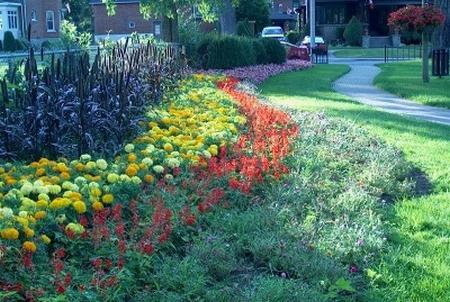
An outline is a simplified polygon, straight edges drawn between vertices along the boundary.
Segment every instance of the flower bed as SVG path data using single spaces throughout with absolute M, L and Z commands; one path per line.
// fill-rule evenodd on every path
M 196 223 L 202 213 L 206 213 L 219 205 L 227 207 L 246 198 L 254 188 L 268 180 L 278 179 L 288 171 L 283 162 L 290 149 L 290 139 L 298 134 L 298 129 L 288 114 L 260 103 L 255 97 L 237 90 L 238 80 L 231 78 L 218 78 L 202 75 L 195 75 L 181 83 L 181 88 L 167 95 L 162 107 L 147 114 L 146 131 L 125 147 L 112 163 L 100 158 L 95 160 L 86 154 L 73 161 L 62 159 L 55 161 L 44 158 L 26 165 L 6 163 L 0 169 L 0 264 L 2 271 L 0 286 L 2 290 L 18 292 L 29 301 L 44 296 L 67 293 L 73 299 L 88 292 L 99 298 L 122 282 L 120 272 L 139 273 L 135 266 L 160 249 L 166 248 L 166 243 L 174 232 L 178 234 Z M 135 275 L 133 280 L 138 292 L 142 277 Z
M 290 71 L 295 71 L 307 69 L 312 67 L 312 64 L 310 62 L 302 60 L 288 60 L 286 63 L 282 64 L 255 65 L 255 66 L 244 67 L 226 70 L 210 70 L 206 72 L 209 74 L 223 74 L 227 76 L 236 78 L 242 80 L 248 81 L 254 84 L 259 84 L 263 82 L 270 77 L 278 74 Z

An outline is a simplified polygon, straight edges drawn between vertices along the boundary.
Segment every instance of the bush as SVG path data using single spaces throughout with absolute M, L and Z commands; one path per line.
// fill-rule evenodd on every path
M 243 20 L 245 21 L 238 21 L 237 26 L 237 34 L 240 36 L 249 37 L 253 37 L 254 35 L 253 31 L 249 23 L 250 22 Z
M 267 53 L 268 61 L 267 63 L 280 64 L 286 62 L 286 51 L 285 49 L 279 41 L 273 39 L 265 38 L 262 41 L 265 47 L 266 53 Z
M 297 44 L 300 40 L 301 38 L 301 34 L 299 32 L 295 31 L 289 31 L 286 36 L 289 43 L 293 44 Z
M 343 36 L 345 40 L 346 43 L 351 46 L 361 46 L 362 42 L 363 28 L 363 26 L 359 19 L 354 16 L 353 16 L 349 23 L 347 25 L 344 31 Z
M 17 44 L 13 34 L 11 31 L 6 31 L 4 34 L 3 43 L 4 51 L 7 51 L 12 52 L 17 50 Z
M 253 50 L 255 54 L 256 60 L 256 62 L 258 65 L 267 64 L 269 60 L 268 55 L 266 51 L 265 46 L 261 39 L 255 39 L 252 41 L 253 45 Z

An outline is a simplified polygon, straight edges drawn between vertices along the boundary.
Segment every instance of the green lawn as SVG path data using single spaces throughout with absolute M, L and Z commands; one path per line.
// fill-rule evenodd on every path
M 332 90 L 331 83 L 341 75 L 348 71 L 348 66 L 329 65 L 315 67 L 310 70 L 283 74 L 270 79 L 261 86 L 262 93 L 277 104 L 309 111 L 323 111 L 332 116 L 351 120 L 367 129 L 374 134 L 403 150 L 407 159 L 427 173 L 432 184 L 432 193 L 425 197 L 398 201 L 387 215 L 388 219 L 386 225 L 390 228 L 389 247 L 377 266 L 372 268 L 381 276 L 371 283 L 366 296 L 366 301 L 450 301 L 450 151 L 450 127 L 415 120 L 379 111 L 367 106 L 356 103 Z
M 440 79 L 436 77 L 431 77 L 431 82 L 426 84 L 422 82 L 422 76 L 421 63 L 417 61 L 413 62 L 406 62 L 379 65 L 383 71 L 376 79 L 375 84 L 379 87 L 395 94 L 418 102 L 426 105 L 450 108 L 450 77 L 444 77 Z

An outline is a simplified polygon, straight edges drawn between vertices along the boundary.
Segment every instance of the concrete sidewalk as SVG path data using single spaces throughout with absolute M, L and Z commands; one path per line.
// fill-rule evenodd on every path
M 348 96 L 357 101 L 369 105 L 374 106 L 391 113 L 405 115 L 424 120 L 450 126 L 450 110 L 448 109 L 422 105 L 399 97 L 378 88 L 374 86 L 374 78 L 382 71 L 375 65 L 384 62 L 384 60 L 370 59 L 346 59 L 330 58 L 330 64 L 345 64 L 351 66 L 351 71 L 337 80 L 334 84 L 334 89 L 338 92 Z

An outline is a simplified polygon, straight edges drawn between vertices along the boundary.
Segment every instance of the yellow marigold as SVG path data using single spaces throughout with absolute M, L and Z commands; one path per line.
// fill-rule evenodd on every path
M 138 171 L 134 165 L 129 165 L 131 166 L 128 166 L 125 172 L 129 177 L 136 176 Z
M 45 169 L 41 168 L 38 168 L 36 171 L 35 175 L 38 177 L 45 175 L 46 173 Z
M 77 200 L 79 201 L 75 201 L 72 205 L 75 210 L 78 214 L 81 214 L 85 213 L 87 209 L 85 203 L 83 201 Z
M 35 218 L 35 219 L 39 220 L 45 218 L 46 216 L 46 212 L 44 211 L 40 211 L 36 212 L 34 216 Z
M 65 180 L 71 179 L 70 178 L 70 174 L 67 172 L 62 172 L 61 174 L 60 172 L 60 177 L 64 179 Z
M 19 222 L 24 228 L 28 227 L 29 223 L 28 219 L 22 217 L 18 217 L 16 216 L 15 218 L 17 222 Z
M 5 179 L 6 184 L 10 186 L 16 184 L 17 182 L 17 181 L 14 177 L 10 177 L 10 176 Z
M 118 181 L 119 179 L 119 175 L 118 175 L 114 173 L 110 173 L 112 174 L 108 174 L 107 179 L 108 182 L 110 183 L 114 183 Z
M 172 152 L 174 150 L 172 144 L 169 143 L 165 143 L 163 147 L 166 152 Z
M 43 236 L 42 234 L 40 238 L 43 243 L 47 245 L 51 243 L 51 239 L 46 235 L 44 234 Z
M 208 150 L 212 156 L 217 156 L 218 154 L 218 149 L 217 145 L 211 145 L 208 149 Z
M 100 188 L 96 187 L 93 187 L 91 190 L 91 195 L 95 197 L 97 197 L 101 196 L 102 192 Z
M 36 244 L 30 241 L 25 241 L 23 244 L 23 249 L 28 252 L 33 253 L 35 253 L 37 249 L 36 245 L 34 245 Z
M 48 201 L 41 199 L 36 202 L 36 206 L 39 208 L 46 208 L 48 205 Z
M 83 163 L 80 162 L 76 164 L 75 167 L 76 171 L 80 172 L 84 170 L 84 166 L 85 167 Z
M 26 237 L 29 238 L 33 237 L 35 233 L 34 230 L 33 230 L 30 228 L 25 228 L 24 231 Z
M 69 223 L 66 227 L 65 229 L 66 231 L 69 230 L 75 233 L 76 234 L 80 234 L 84 232 L 85 230 L 83 226 L 77 223 Z
M 92 204 L 92 208 L 96 211 L 99 211 L 103 209 L 104 207 L 104 206 L 101 202 L 97 201 L 96 201 Z
M 71 203 L 70 199 L 66 198 L 56 198 L 51 202 L 49 206 L 50 208 L 55 210 L 64 208 L 70 205 Z
M 6 228 L 8 229 L 3 229 L 0 233 L 0 235 L 2 239 L 11 240 L 17 240 L 19 237 L 19 233 L 17 229 L 13 228 Z
M 127 158 L 128 160 L 128 162 L 132 163 L 136 162 L 137 158 L 137 156 L 133 153 L 129 153 Z
M 154 181 L 154 176 L 149 174 L 150 175 L 146 175 L 144 178 L 145 182 L 149 183 L 153 183 Z
M 103 203 L 108 204 L 112 203 L 114 200 L 114 196 L 111 194 L 105 194 L 102 198 Z

